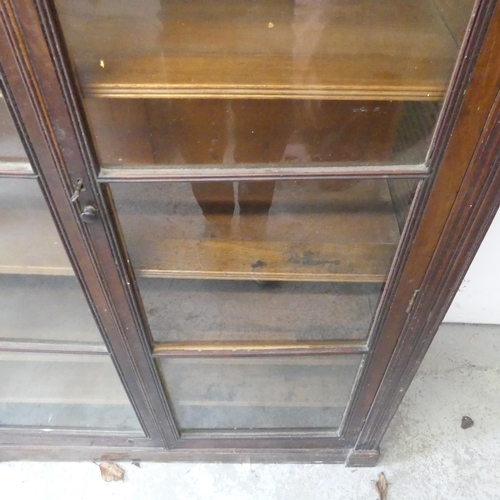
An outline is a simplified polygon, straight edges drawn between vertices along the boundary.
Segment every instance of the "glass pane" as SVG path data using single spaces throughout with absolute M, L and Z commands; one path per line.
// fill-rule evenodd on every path
M 345 356 L 323 356 L 217 359 L 198 358 L 190 359 L 160 358 L 158 363 L 163 373 L 166 387 L 179 427 L 183 430 L 235 429 L 242 430 L 257 429 L 318 428 L 334 430 L 340 426 L 345 409 L 348 403 L 362 356 L 357 355 Z
M 30 172 L 31 168 L 28 162 L 26 154 L 23 146 L 4 100 L 0 93 L 0 172 Z
M 74 277 L 58 276 L 40 276 L 0 274 L 0 340 L 32 342 L 48 341 L 83 347 L 86 344 L 98 344 L 104 349 L 102 338 L 86 303 L 79 285 Z
M 251 281 L 195 280 L 164 280 L 141 278 L 139 284 L 155 341 L 165 343 L 178 342 L 275 341 L 315 341 L 364 339 L 368 333 L 382 287 L 380 283 L 337 283 L 277 282 L 261 284 Z
M 159 342 L 238 341 L 262 340 L 277 341 L 353 339 L 366 338 L 397 247 L 408 209 L 417 185 L 415 180 L 345 180 L 305 181 L 112 184 L 111 188 L 154 338 Z
M 101 356 L 58 354 L 38 354 L 0 352 L 0 426 L 26 426 L 48 428 L 82 428 L 141 431 L 140 425 L 108 355 Z
M 134 410 L 130 403 L 113 364 L 106 352 L 103 340 L 75 275 L 36 179 L 0 179 L 0 426 L 25 426 L 47 428 L 73 428 L 142 431 Z M 73 352 L 96 352 L 96 355 L 69 354 Z M 55 351 L 59 354 L 44 354 Z
M 56 0 L 57 9 L 85 98 L 85 104 L 102 163 L 107 166 L 199 165 L 333 162 L 337 164 L 419 164 L 423 162 L 473 8 L 474 0 L 425 0 L 417 3 L 409 0 L 298 1 L 288 0 L 126 0 Z
M 1 215 L 0 262 L 0 339 L 23 341 L 54 341 L 103 344 L 102 338 L 92 317 L 86 300 L 75 276 L 36 180 L 28 179 L 6 179 L 0 179 L 0 211 Z

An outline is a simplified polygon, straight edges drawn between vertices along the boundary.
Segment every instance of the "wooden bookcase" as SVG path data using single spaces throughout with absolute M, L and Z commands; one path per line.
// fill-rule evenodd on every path
M 500 8 L 495 0 L 427 0 L 418 4 L 405 0 L 339 2 L 154 0 L 144 1 L 2 0 L 0 31 L 0 229 L 0 455 L 9 459 L 123 459 L 348 463 L 351 467 L 376 464 L 382 439 L 500 203 L 500 119 Z

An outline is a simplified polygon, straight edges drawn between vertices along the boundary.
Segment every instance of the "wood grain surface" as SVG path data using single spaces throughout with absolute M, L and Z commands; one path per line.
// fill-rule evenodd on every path
M 428 0 L 416 3 L 406 0 L 366 0 L 296 3 L 288 0 L 251 2 L 220 0 L 210 2 L 210 8 L 202 1 L 141 2 L 108 0 L 97 3 L 58 0 L 56 4 L 65 36 L 85 94 L 104 97 L 248 97 L 419 100 L 440 100 L 444 96 L 458 52 L 458 46 L 434 3 Z
M 137 274 L 141 277 L 304 281 L 385 282 L 399 239 L 399 229 L 386 180 L 369 180 L 365 181 L 297 181 L 276 183 L 269 215 L 214 214 L 204 217 L 189 183 L 177 184 L 113 184 L 112 189 L 130 257 Z M 223 186 L 230 190 L 227 203 L 233 203 L 233 183 L 221 183 L 213 186 Z

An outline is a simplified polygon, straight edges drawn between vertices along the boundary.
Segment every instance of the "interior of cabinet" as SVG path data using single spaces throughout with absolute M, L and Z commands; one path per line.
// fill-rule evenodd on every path
M 185 359 L 158 359 L 178 422 L 181 429 L 230 429 L 325 428 L 336 429 L 340 425 L 360 364 L 362 356 L 338 356 L 306 357 L 235 358 L 213 359 L 207 358 Z
M 29 163 L 23 146 L 2 95 L 0 91 L 0 174 L 11 174 L 15 175 L 32 173 L 32 169 Z
M 333 100 L 209 99 L 135 99 L 85 98 L 85 108 L 102 168 L 111 174 L 118 169 L 135 169 L 138 174 L 167 165 L 170 172 L 174 169 L 224 168 L 240 165 L 263 171 L 269 167 L 294 166 L 300 165 L 305 169 L 324 164 L 357 168 L 361 166 L 418 165 L 424 162 L 441 107 L 439 102 Z
M 0 376 L 2 380 L 0 387 L 0 426 L 21 426 L 81 428 L 140 430 L 140 426 L 123 387 L 110 358 L 105 356 L 60 353 L 54 354 L 7 352 L 0 352 Z
M 138 277 L 143 300 L 155 341 L 161 343 L 355 340 L 366 338 L 395 252 L 416 180 L 299 181 L 277 183 L 264 235 L 250 223 L 247 229 L 254 239 L 249 242 L 241 232 L 238 217 L 223 216 L 222 226 L 229 222 L 230 232 L 210 238 L 189 183 L 137 184 L 113 184 L 112 188 L 127 246 Z M 7 308 L 3 309 L 3 341 L 44 342 L 65 342 L 68 347 L 77 332 L 79 344 L 99 343 L 99 335 L 89 313 L 82 309 L 83 298 L 77 285 L 70 277 L 73 273 L 38 187 L 34 181 L 4 179 L 1 184 L 3 238 L 0 244 L 0 269 L 3 273 L 4 303 L 27 304 L 30 313 L 17 322 Z M 46 309 L 60 311 L 50 318 L 42 318 Z M 399 199 L 394 194 L 394 188 L 399 190 Z M 258 242 L 259 233 L 266 241 Z
M 260 343 L 288 342 L 292 345 L 296 342 L 323 342 L 335 340 L 346 341 L 364 339 L 368 335 L 382 289 L 383 284 L 346 283 L 275 282 L 263 285 L 252 281 L 189 280 L 183 279 L 149 279 L 139 278 L 139 285 L 149 324 L 155 342 L 161 344 L 192 345 L 195 349 L 207 344 L 227 345 L 227 343 L 244 343 L 253 347 Z M 163 347 L 159 346 L 156 351 L 161 352 Z
M 2 234 L 0 241 L 0 274 L 56 275 L 73 276 L 74 273 L 37 182 L 32 180 L 14 179 L 5 178 L 0 183 L 0 226 Z
M 418 181 L 411 179 L 372 180 L 278 181 L 272 188 L 272 202 L 266 215 L 241 215 L 241 207 L 231 214 L 203 215 L 197 188 L 188 183 L 111 184 L 111 188 L 131 262 L 138 277 L 138 283 L 153 339 L 158 345 L 155 352 L 169 351 L 169 345 L 192 347 L 257 344 L 364 340 L 368 336 Z M 238 184 L 228 183 L 229 194 L 237 199 Z
M 102 339 L 90 311 L 86 306 L 80 286 L 74 277 L 0 274 L 0 348 L 8 342 L 12 345 L 23 343 L 25 348 L 51 349 L 58 348 L 82 348 L 86 346 L 98 346 L 105 350 Z
M 224 279 L 290 281 L 307 281 L 380 283 L 385 281 L 400 237 L 400 233 L 386 180 L 333 181 L 279 181 L 275 184 L 272 205 L 268 216 L 250 215 L 213 215 L 213 226 L 208 226 L 194 197 L 189 183 L 133 184 L 112 184 L 112 190 L 130 256 L 139 277 L 206 279 Z
M 472 8 L 471 0 L 454 1 L 452 10 L 430 0 L 416 3 L 405 0 L 295 3 L 289 0 L 254 2 L 220 0 L 212 1 L 208 12 L 206 2 L 173 0 L 166 2 L 128 2 L 124 5 L 113 0 L 107 0 L 94 4 L 74 1 L 56 1 L 68 45 L 76 62 L 83 91 L 87 96 L 140 97 L 277 97 L 357 99 L 442 100 L 458 53 L 459 42 Z M 130 43 L 130 33 L 134 33 L 134 43 Z

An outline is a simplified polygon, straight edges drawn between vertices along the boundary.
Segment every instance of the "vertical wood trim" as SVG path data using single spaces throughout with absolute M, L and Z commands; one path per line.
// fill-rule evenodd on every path
M 373 352 L 353 406 L 344 437 L 355 437 L 361 432 L 356 449 L 376 449 L 396 408 L 390 405 L 393 397 L 398 401 L 406 389 L 406 385 L 399 386 L 398 382 L 409 368 L 408 357 L 415 347 L 408 336 L 408 327 L 401 333 L 407 322 L 408 316 L 406 310 L 412 295 L 416 289 L 420 290 L 410 316 L 422 325 L 426 324 L 431 313 L 441 307 L 435 317 L 442 318 L 456 290 L 454 285 L 447 285 L 447 298 L 437 302 L 440 287 L 439 275 L 449 266 L 456 266 L 457 272 L 462 276 L 469 265 L 466 260 L 456 261 L 454 256 L 444 250 L 447 245 L 455 249 L 458 244 L 451 239 L 453 234 L 445 230 L 446 221 L 456 218 L 459 210 L 467 210 L 471 214 L 474 204 L 472 197 L 465 203 L 463 193 L 473 186 L 479 189 L 483 181 L 482 177 L 492 166 L 485 162 L 484 156 L 474 156 L 478 143 L 483 150 L 485 141 L 496 141 L 490 115 L 500 83 L 500 69 L 497 53 L 500 42 L 500 9 L 497 2 L 486 2 L 476 17 L 477 22 L 472 31 L 474 43 L 470 42 L 471 58 L 484 38 L 484 45 L 478 59 L 458 115 L 457 125 L 448 140 L 448 146 L 444 151 L 442 164 L 436 175 L 426 183 L 424 202 L 413 216 L 412 238 L 415 242 L 402 270 L 400 282 L 393 296 L 379 335 L 375 340 Z M 480 238 L 477 234 L 473 242 L 468 241 L 466 232 L 462 237 L 463 226 L 456 226 L 454 235 L 463 246 L 462 255 L 472 254 L 479 245 Z M 496 207 L 495 192 L 489 189 L 485 203 Z M 440 322 L 435 322 L 431 330 L 427 325 L 425 335 L 431 339 Z M 384 375 L 390 361 L 393 368 L 400 360 L 399 371 L 389 371 Z M 377 427 L 384 430 L 371 437 L 371 429 Z M 427 344 L 421 344 L 421 357 L 425 353 Z M 375 410 L 375 406 L 386 409 L 386 413 Z M 376 405 L 371 407 L 378 390 Z M 478 219 L 475 224 L 483 224 Z
M 494 111 L 483 134 L 484 138 L 467 174 L 424 279 L 421 290 L 409 317 L 407 324 L 399 340 L 356 446 L 357 449 L 373 449 L 377 447 L 384 435 L 440 325 L 500 205 L 500 92 L 496 101 Z

